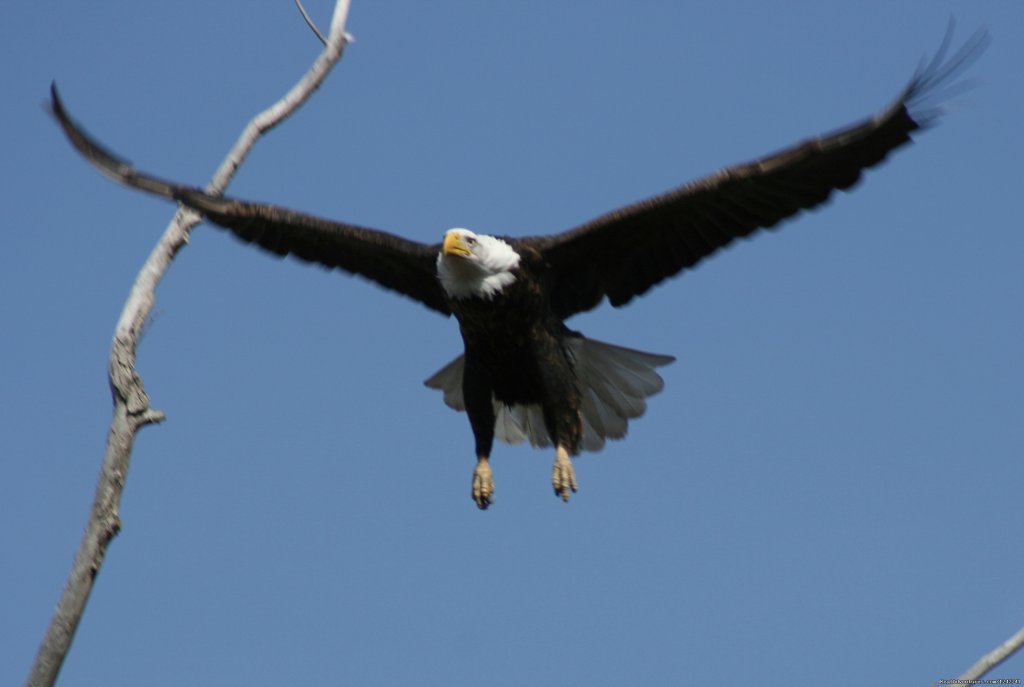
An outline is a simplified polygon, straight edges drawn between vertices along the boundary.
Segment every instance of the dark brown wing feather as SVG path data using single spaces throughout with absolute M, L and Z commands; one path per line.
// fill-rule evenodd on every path
M 359 275 L 416 300 L 446 315 L 451 314 L 436 275 L 436 259 L 441 246 L 418 243 L 385 232 L 323 219 L 276 206 L 242 201 L 211 195 L 198 188 L 179 185 L 136 171 L 131 165 L 106 150 L 84 132 L 69 116 L 54 85 L 51 89 L 51 109 L 71 142 L 82 155 L 102 172 L 120 183 L 180 202 L 201 212 L 213 223 L 228 229 L 243 241 L 255 244 L 279 256 L 292 255 L 300 259 Z
M 549 265 L 548 286 L 554 312 L 563 319 L 596 306 L 607 296 L 612 306 L 621 306 L 663 280 L 689 268 L 727 244 L 758 229 L 774 227 L 784 219 L 825 202 L 835 190 L 847 190 L 860 179 L 862 171 L 881 162 L 893 150 L 911 141 L 910 133 L 930 125 L 940 112 L 923 101 L 972 62 L 987 46 L 988 34 L 979 30 L 957 53 L 946 59 L 951 31 L 930 63 L 919 70 L 895 103 L 870 119 L 747 164 L 731 167 L 676 189 L 607 214 L 577 228 L 552 237 L 524 239 L 543 253 Z

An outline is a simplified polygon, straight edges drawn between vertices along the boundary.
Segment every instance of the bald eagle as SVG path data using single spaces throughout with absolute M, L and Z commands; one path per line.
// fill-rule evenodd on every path
M 825 202 L 835 190 L 850 190 L 864 170 L 881 162 L 892 151 L 911 141 L 911 134 L 932 124 L 940 113 L 927 99 L 985 49 L 988 34 L 981 30 L 949 57 L 950 33 L 932 60 L 921 67 L 893 103 L 868 119 L 746 164 L 730 167 L 667 192 L 611 212 L 561 234 L 523 238 L 496 237 L 462 228 L 448 230 L 439 244 L 427 245 L 369 228 L 323 219 L 276 206 L 209 195 L 199 188 L 172 183 L 137 171 L 102 147 L 71 120 L 53 85 L 50 108 L 73 145 L 89 162 L 120 183 L 180 202 L 202 213 L 211 222 L 268 251 L 360 275 L 458 321 L 465 351 L 424 383 L 443 392 L 444 403 L 467 414 L 476 441 L 471 496 L 481 510 L 491 505 L 495 487 L 489 460 L 495 436 L 511 444 L 525 440 L 556 449 L 552 481 L 555 495 L 567 501 L 578 485 L 571 459 L 582 450 L 599 451 L 607 440 L 625 437 L 629 420 L 643 415 L 647 398 L 664 387 L 656 369 L 675 360 L 670 356 L 643 352 L 592 340 L 567 327 L 564 321 L 607 300 L 617 308 L 736 240 Z

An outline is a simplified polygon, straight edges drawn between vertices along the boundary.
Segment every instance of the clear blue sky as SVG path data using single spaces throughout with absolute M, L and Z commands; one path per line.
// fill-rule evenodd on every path
M 1024 475 L 1024 231 L 1021 227 L 1024 3 L 1002 2 L 381 2 L 355 0 L 348 28 L 358 39 L 314 101 L 260 144 L 229 191 L 434 242 L 452 225 L 511 236 L 564 230 L 613 208 L 871 114 L 894 97 L 956 16 L 959 40 L 986 25 L 994 44 L 972 71 L 981 85 L 950 103 L 945 121 L 825 209 L 733 247 L 620 311 L 606 307 L 570 322 L 595 338 L 679 357 L 665 372 L 667 387 L 624 441 L 577 460 L 581 490 L 567 506 L 550 494 L 550 453 L 497 446 L 497 505 L 480 513 L 469 498 L 473 445 L 468 423 L 420 383 L 460 350 L 456 324 L 359 280 L 265 255 L 203 225 L 164 283 L 138 361 L 153 402 L 169 419 L 140 434 L 123 503 L 124 530 L 113 544 L 63 674 L 63 685 L 328 685 L 929 684 L 960 672 L 1024 624 L 1024 549 L 1020 545 Z M 63 584 L 91 502 L 111 409 L 104 369 L 112 330 L 134 275 L 174 211 L 172 205 L 114 186 L 76 157 L 40 106 L 55 77 L 73 114 L 110 147 L 159 175 L 204 185 L 247 119 L 289 87 L 320 49 L 289 1 L 12 3 L 0 13 L 3 232 L 0 259 L 0 444 L 3 448 L 0 626 L 0 684 L 23 681 Z M 1016 657 L 993 676 L 1024 677 L 1024 657 Z M 309 9 L 326 25 L 331 2 L 310 0 Z

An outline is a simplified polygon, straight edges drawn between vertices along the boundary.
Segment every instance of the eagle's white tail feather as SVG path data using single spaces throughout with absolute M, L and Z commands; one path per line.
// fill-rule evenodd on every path
M 457 411 L 461 412 L 465 411 L 465 407 L 463 395 L 464 355 L 460 355 L 424 382 L 427 387 L 442 391 L 445 404 Z
M 551 445 L 544 421 L 542 408 L 537 404 L 525 405 L 517 405 L 510 407 L 495 400 L 494 405 L 496 418 L 495 435 L 499 440 L 509 444 L 517 444 L 525 440 L 529 440 L 532 446 L 547 447 Z
M 608 439 L 620 439 L 626 435 L 629 419 L 641 416 L 646 410 L 646 398 L 662 390 L 664 382 L 654 369 L 674 361 L 675 357 L 644 352 L 580 337 L 571 337 L 567 342 L 581 391 L 584 432 L 582 449 L 589 451 L 599 451 Z M 495 436 L 502 441 L 513 445 L 528 439 L 533 446 L 546 447 L 551 445 L 540 406 L 535 404 L 508 406 L 495 400 Z M 442 390 L 445 404 L 458 411 L 465 411 L 462 387 L 464 368 L 464 357 L 460 355 L 425 382 L 427 387 Z

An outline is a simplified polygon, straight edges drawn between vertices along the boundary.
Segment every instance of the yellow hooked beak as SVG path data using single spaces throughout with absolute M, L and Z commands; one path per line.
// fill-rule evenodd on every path
M 450 232 L 446 234 L 443 244 L 443 251 L 444 255 L 466 257 L 473 256 L 466 237 L 461 234 L 454 232 Z

